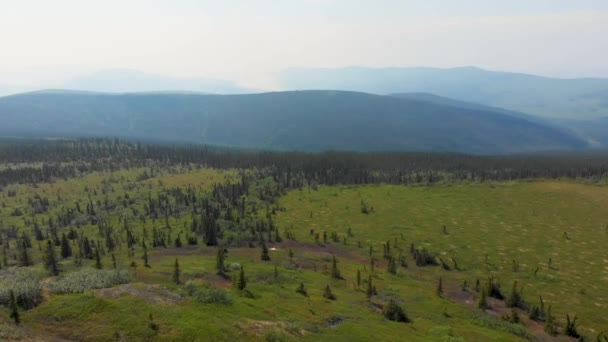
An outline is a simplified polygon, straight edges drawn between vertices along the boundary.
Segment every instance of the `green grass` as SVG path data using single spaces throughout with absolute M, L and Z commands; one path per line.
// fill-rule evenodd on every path
M 371 186 L 363 187 L 322 187 L 317 191 L 307 189 L 290 193 L 281 200 L 281 205 L 287 209 L 279 214 L 277 223 L 282 226 L 293 227 L 301 241 L 315 242 L 308 230 L 337 232 L 344 237 L 349 227 L 355 236 L 347 239 L 347 249 L 355 249 L 358 241 L 362 241 L 364 254 L 371 243 L 379 258 L 384 241 L 397 239 L 399 247 L 407 247 L 411 243 L 431 250 L 449 262 L 454 257 L 463 270 L 458 272 L 446 272 L 439 269 L 419 269 L 411 267 L 403 272 L 412 278 L 430 283 L 441 274 L 446 282 L 458 287 L 466 279 L 470 285 L 478 278 L 483 280 L 491 274 L 495 275 L 503 286 L 503 291 L 508 293 L 514 279 L 524 286 L 524 297 L 535 304 L 540 294 L 548 305 L 552 305 L 554 314 L 563 319 L 566 313 L 579 315 L 583 331 L 593 336 L 608 324 L 608 317 L 602 313 L 608 310 L 608 238 L 606 208 L 608 204 L 608 188 L 565 182 L 522 182 L 518 183 L 449 185 L 430 187 Z M 374 212 L 368 215 L 362 214 L 360 208 L 361 199 L 374 208 Z M 513 259 L 520 263 L 519 273 L 513 271 Z M 443 225 L 447 226 L 448 235 L 443 233 Z M 549 257 L 553 261 L 549 269 Z M 540 270 L 534 275 L 537 266 Z M 487 253 L 488 263 L 484 260 Z
M 603 314 L 608 308 L 608 236 L 607 225 L 608 188 L 567 182 L 537 182 L 442 185 L 433 187 L 379 186 L 324 187 L 291 191 L 279 200 L 280 210 L 274 219 L 284 240 L 289 229 L 298 240 L 269 245 L 271 261 L 261 262 L 259 248 L 230 248 L 226 264 L 238 263 L 244 267 L 253 299 L 244 296 L 215 271 L 216 247 L 194 246 L 149 249 L 150 269 L 143 266 L 141 247 L 130 257 L 123 243 L 115 252 L 118 268 L 128 269 L 132 276 L 131 283 L 80 294 L 45 294 L 45 301 L 34 309 L 22 312 L 23 330 L 16 329 L 9 322 L 7 310 L 0 310 L 0 336 L 42 336 L 91 341 L 122 340 L 277 340 L 386 341 L 454 341 L 517 340 L 543 333 L 506 323 L 488 313 L 481 313 L 462 300 L 476 295 L 461 296 L 460 285 L 466 279 L 471 289 L 476 279 L 495 275 L 507 294 L 514 279 L 524 286 L 524 298 L 534 303 L 541 294 L 560 321 L 568 314 L 579 316 L 582 333 L 593 338 L 608 325 L 608 318 Z M 175 169 L 143 181 L 135 180 L 145 169 L 132 169 L 107 174 L 99 173 L 50 184 L 9 186 L 17 191 L 17 197 L 7 197 L 6 191 L 0 193 L 0 219 L 4 227 L 23 227 L 25 217 L 13 217 L 9 214 L 17 207 L 27 208 L 27 198 L 39 194 L 52 200 L 51 212 L 36 216 L 46 218 L 78 200 L 83 204 L 89 195 L 103 201 L 102 184 L 111 184 L 107 196 L 114 200 L 122 199 L 126 192 L 135 202 L 128 208 L 118 208 L 106 217 L 113 226 L 121 228 L 121 215 L 128 215 L 132 207 L 141 210 L 148 196 L 167 188 L 193 186 L 209 190 L 214 183 L 236 178 L 236 171 Z M 186 286 L 172 284 L 172 274 L 175 258 L 179 259 L 184 284 L 188 281 L 221 289 L 232 299 L 227 303 L 202 303 L 189 296 Z M 430 250 L 451 264 L 451 257 L 457 260 L 461 271 L 446 271 L 438 267 L 417 268 L 408 253 L 411 243 Z M 407 256 L 408 268 L 399 267 L 396 275 L 388 274 L 381 245 L 389 239 L 395 255 L 400 248 Z M 377 307 L 392 298 L 399 302 L 414 323 L 405 324 L 387 321 Z M 357 289 L 356 274 L 359 269 L 363 280 L 370 275 L 369 244 L 379 262 L 372 280 L 379 292 L 369 304 L 364 293 L 365 284 Z M 338 233 L 346 242 L 318 245 L 309 233 L 312 228 L 317 232 Z M 164 224 L 164 220 L 133 221 L 132 226 L 139 231 Z M 190 224 L 191 215 L 169 220 L 177 232 Z M 343 280 L 331 279 L 331 255 L 336 255 Z M 80 269 L 69 259 L 60 263 L 64 274 Z M 98 238 L 96 226 L 85 224 L 81 227 L 88 237 Z M 328 284 L 337 298 L 336 302 L 322 298 L 323 290 Z M 443 298 L 436 295 L 435 288 L 440 275 L 446 289 Z M 302 281 L 310 295 L 306 298 L 294 291 Z M 361 200 L 375 209 L 369 214 L 361 214 Z M 105 255 L 102 261 L 105 269 L 111 269 L 110 255 Z M 34 239 L 33 258 L 40 261 L 40 253 Z M 84 259 L 82 269 L 93 267 L 94 261 Z M 519 273 L 512 270 L 513 259 L 520 263 Z M 159 330 L 150 329 L 150 313 Z M 231 270 L 228 279 L 237 275 L 239 271 Z M 295 255 L 292 261 L 287 254 L 290 248 Z M 274 278 L 275 265 L 278 271 L 278 282 Z M 43 279 L 44 285 L 56 279 Z M 33 268 L 43 270 L 40 262 Z

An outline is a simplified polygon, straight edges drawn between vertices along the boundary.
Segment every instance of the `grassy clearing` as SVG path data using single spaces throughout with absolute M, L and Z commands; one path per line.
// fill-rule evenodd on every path
M 78 272 L 94 266 L 94 260 L 83 260 L 80 268 L 70 259 L 60 261 L 61 276 L 41 280 L 47 290 L 64 281 L 65 294 L 46 294 L 42 305 L 22 313 L 24 330 L 14 329 L 5 310 L 0 310 L 0 336 L 48 336 L 79 340 L 286 340 L 379 341 L 481 340 L 510 341 L 542 336 L 536 331 L 507 323 L 489 314 L 480 314 L 474 307 L 475 292 L 462 297 L 460 287 L 465 279 L 471 288 L 477 279 L 485 280 L 490 274 L 496 276 L 507 294 L 514 279 L 524 286 L 524 297 L 532 302 L 541 294 L 559 320 L 575 313 L 581 321 L 581 331 L 592 338 L 608 324 L 608 318 L 601 314 L 608 309 L 608 235 L 605 209 L 608 205 L 608 188 L 564 182 L 520 182 L 516 183 L 443 185 L 430 187 L 383 186 L 306 188 L 292 191 L 280 199 L 275 221 L 285 241 L 268 244 L 271 261 L 260 261 L 260 248 L 228 248 L 227 276 L 216 275 L 216 248 L 201 245 L 148 249 L 150 267 L 144 267 L 140 245 L 131 256 L 123 242 L 115 252 L 117 267 L 129 273 L 131 283 L 84 276 Z M 106 196 L 116 203 L 129 202 L 104 216 L 113 227 L 121 227 L 124 217 L 134 217 L 133 208 L 141 212 L 148 198 L 173 187 L 211 189 L 214 184 L 238 177 L 235 171 L 181 168 L 156 171 L 143 168 L 90 175 L 50 184 L 8 186 L 17 196 L 0 193 L 2 226 L 22 228 L 28 216 L 10 216 L 16 208 L 28 208 L 27 199 L 37 194 L 51 201 L 50 211 L 36 216 L 44 219 L 77 201 L 102 201 Z M 418 268 L 407 252 L 411 244 L 431 250 L 453 267 L 451 258 L 457 260 L 460 271 L 445 271 L 438 267 Z M 395 255 L 402 248 L 409 267 L 398 267 L 395 275 L 389 273 L 382 255 L 383 243 L 390 241 Z M 381 315 L 381 306 L 392 299 L 401 305 L 413 323 L 390 322 Z M 188 214 L 167 220 L 176 232 L 186 232 L 193 218 Z M 164 219 L 141 221 L 134 220 L 130 226 L 138 232 L 165 225 Z M 249 296 L 234 288 L 233 281 L 242 266 L 246 272 Z M 79 229 L 90 238 L 100 238 L 96 226 L 84 222 Z M 370 274 L 378 292 L 369 303 L 366 297 L 365 288 Z M 182 286 L 173 284 L 172 275 L 175 259 L 179 259 Z M 332 255 L 336 256 L 342 279 L 331 278 Z M 101 257 L 105 274 L 113 273 L 110 254 Z M 435 287 L 441 275 L 445 287 L 443 297 L 437 296 Z M 370 244 L 377 262 L 373 276 L 368 254 Z M 317 243 L 312 231 L 328 235 L 328 243 Z M 337 300 L 323 299 L 323 290 L 329 285 Z M 31 257 L 39 261 L 42 255 L 35 240 Z M 295 291 L 301 282 L 306 286 L 307 298 Z M 8 262 L 13 266 L 17 262 L 12 248 Z M 286 239 L 286 230 L 296 235 L 296 241 Z M 44 273 L 39 262 L 29 270 Z M 357 271 L 361 273 L 362 285 L 356 286 Z M 332 231 L 338 235 L 338 242 L 330 242 Z M 362 214 L 362 201 L 371 213 Z M 514 259 L 520 265 L 516 273 L 513 268 Z M 85 280 L 97 279 L 95 287 Z
M 309 230 L 335 232 L 346 237 L 349 227 L 354 236 L 347 238 L 347 246 L 341 247 L 350 250 L 357 249 L 357 242 L 361 242 L 366 252 L 370 244 L 380 257 L 383 243 L 390 240 L 402 247 L 414 244 L 435 252 L 449 263 L 453 257 L 462 270 L 455 272 L 411 267 L 404 273 L 416 280 L 431 283 L 440 275 L 455 288 L 465 280 L 472 285 L 478 277 L 482 281 L 492 274 L 496 276 L 503 286 L 503 291 L 508 292 L 514 279 L 524 286 L 524 297 L 534 302 L 541 294 L 558 318 L 565 318 L 565 314 L 578 315 L 581 321 L 582 330 L 592 336 L 608 325 L 608 317 L 603 314 L 608 308 L 608 237 L 606 209 L 608 205 L 608 188 L 565 182 L 521 182 L 517 183 L 449 185 L 430 187 L 370 186 L 364 187 L 322 187 L 317 191 L 307 189 L 292 192 L 283 198 L 280 205 L 287 209 L 278 215 L 277 222 L 283 227 L 292 227 L 300 240 L 314 243 L 314 237 L 309 234 Z M 361 200 L 373 207 L 373 213 L 365 215 L 361 213 Z M 514 272 L 513 261 L 519 264 L 519 270 Z

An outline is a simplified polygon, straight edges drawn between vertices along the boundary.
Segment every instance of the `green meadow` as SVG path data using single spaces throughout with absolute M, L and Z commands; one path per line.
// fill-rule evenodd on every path
M 95 268 L 95 260 L 83 259 L 79 266 L 72 258 L 59 259 L 60 275 L 49 277 L 42 265 L 44 241 L 34 241 L 30 253 L 36 264 L 27 268 L 39 273 L 43 299 L 36 307 L 20 311 L 21 325 L 13 325 L 7 308 L 0 310 L 0 339 L 118 341 L 149 340 L 199 341 L 220 340 L 285 341 L 293 340 L 360 341 L 458 341 L 569 340 L 563 335 L 552 337 L 544 333 L 542 324 L 529 320 L 522 310 L 520 325 L 501 319 L 509 311 L 501 300 L 490 299 L 490 310 L 477 309 L 476 279 L 484 283 L 493 275 L 507 296 L 516 279 L 526 302 L 537 305 L 540 296 L 551 309 L 561 329 L 567 316 L 578 316 L 579 332 L 592 339 L 608 326 L 608 188 L 565 181 L 501 182 L 495 183 L 461 183 L 426 186 L 399 186 L 387 185 L 306 187 L 289 191 L 277 201 L 273 220 L 282 238 L 268 243 L 270 261 L 262 261 L 260 246 L 227 246 L 226 273 L 218 276 L 216 264 L 217 247 L 199 244 L 147 248 L 149 268 L 144 266 L 142 245 L 129 252 L 121 239 L 113 254 L 118 269 L 129 270 L 130 282 L 79 293 L 60 294 L 49 292 L 49 284 L 71 273 Z M 180 167 L 158 170 L 143 177 L 146 168 L 97 173 L 51 183 L 7 186 L 0 194 L 0 225 L 29 231 L 26 221 L 34 219 L 28 210 L 28 199 L 37 195 L 50 199 L 50 211 L 34 215 L 41 223 L 76 202 L 84 203 L 108 200 L 122 205 L 101 214 L 109 224 L 120 228 L 126 218 L 132 219 L 144 210 L 147 199 L 170 189 L 196 188 L 199 193 L 211 192 L 215 184 L 238 180 L 237 171 Z M 171 225 L 174 236 L 188 233 L 194 216 L 187 213 L 165 219 L 132 220 L 131 228 L 143 236 L 153 228 Z M 447 265 L 418 267 L 410 254 L 411 245 L 430 251 Z M 382 308 L 392 299 L 403 308 L 411 323 L 392 322 L 382 315 Z M 392 274 L 382 253 L 386 245 L 405 262 Z M 252 193 L 248 200 L 255 216 L 264 218 L 264 202 Z M 83 220 L 78 227 L 89 238 L 100 239 L 97 226 Z M 9 240 L 8 264 L 2 270 L 18 268 L 14 240 Z M 210 289 L 222 299 L 199 300 L 193 289 Z M 113 270 L 111 253 L 106 251 L 100 258 L 103 270 Z M 247 280 L 246 292 L 235 288 L 241 268 Z M 369 300 L 365 292 L 370 278 L 377 291 Z M 340 278 L 332 278 L 332 257 L 336 257 Z M 179 262 L 180 285 L 173 280 L 176 258 Z M 322 297 L 327 285 L 336 298 L 332 300 Z M 263 188 L 266 180 L 252 187 L 254 193 Z M 11 215 L 18 207 L 27 213 L 20 216 Z M 295 291 L 303 283 L 307 296 Z M 441 277 L 442 293 L 436 290 Z

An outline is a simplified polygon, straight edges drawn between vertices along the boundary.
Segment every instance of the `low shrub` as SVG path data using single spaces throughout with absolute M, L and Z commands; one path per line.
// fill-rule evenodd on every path
M 207 283 L 201 283 L 190 281 L 186 283 L 186 288 L 190 296 L 197 302 L 207 304 L 213 303 L 222 304 L 228 305 L 232 303 L 232 300 L 228 293 L 224 290 L 213 286 Z
M 49 291 L 56 294 L 77 293 L 81 293 L 93 289 L 109 288 L 115 285 L 128 283 L 132 278 L 127 270 L 107 270 L 85 269 L 80 271 L 69 273 L 50 283 L 49 284 Z
M 10 296 L 10 291 L 13 291 L 18 305 L 24 309 L 30 309 L 41 303 L 42 299 L 42 288 L 40 282 L 40 272 L 28 268 L 12 267 L 10 268 L 0 270 L 0 305 L 4 306 L 8 305 Z

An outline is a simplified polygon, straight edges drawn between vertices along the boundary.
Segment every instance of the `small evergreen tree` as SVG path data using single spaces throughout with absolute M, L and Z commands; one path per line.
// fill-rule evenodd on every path
M 482 289 L 478 299 L 477 306 L 479 309 L 484 310 L 488 309 L 489 307 L 486 296 L 486 290 L 484 289 Z
M 437 284 L 436 293 L 440 298 L 443 294 L 443 288 L 442 281 L 442 277 L 439 277 L 438 286 Z
M 330 300 L 336 300 L 336 298 L 334 294 L 333 294 L 329 285 L 326 285 L 326 289 L 325 287 L 323 294 L 323 297 Z
M 65 233 L 62 234 L 61 243 L 61 255 L 63 259 L 69 258 L 72 254 L 72 249 L 69 240 L 66 235 Z
M 19 245 L 20 253 L 20 259 L 19 257 L 20 266 L 24 267 L 31 266 L 32 262 L 30 258 L 26 243 L 22 241 Z
M 262 239 L 262 243 L 261 260 L 264 261 L 268 261 L 272 260 L 270 258 L 268 249 L 265 241 L 263 240 Z
M 580 335 L 577 329 L 577 318 L 576 316 L 571 320 L 568 314 L 566 316 L 567 320 L 566 322 L 566 326 L 564 329 L 564 335 L 569 336 L 575 338 L 580 338 Z
M 172 278 L 174 283 L 178 286 L 181 282 L 180 277 L 180 268 L 179 263 L 177 258 L 176 257 L 174 265 L 174 269 Z
M 510 308 L 520 308 L 525 309 L 525 305 L 522 297 L 521 296 L 520 292 L 517 287 L 517 281 L 514 281 L 511 293 L 510 295 L 505 302 L 506 306 Z
M 16 325 L 20 325 L 20 317 L 17 306 L 13 290 L 10 290 L 9 299 L 9 304 L 10 316 L 14 321 Z
M 148 254 L 147 250 L 147 246 L 144 241 L 143 246 L 144 251 L 143 256 L 144 266 L 148 268 L 150 268 Z
M 394 275 L 397 273 L 397 266 L 395 260 L 395 259 L 392 255 L 388 257 L 388 262 L 387 266 L 388 272 Z
M 216 267 L 217 273 L 221 275 L 225 273 L 225 267 L 224 263 L 225 257 L 225 251 L 223 247 L 219 246 L 218 247 L 216 257 Z
M 361 273 L 359 269 L 357 271 L 356 281 L 357 281 L 356 285 L 357 283 L 357 289 L 359 289 L 361 284 Z
M 238 290 L 240 290 L 242 291 L 246 289 L 247 281 L 246 283 L 246 278 L 244 272 L 244 268 L 242 265 L 241 267 L 238 279 L 237 286 Z
M 44 265 L 50 275 L 54 276 L 58 275 L 59 271 L 54 246 L 51 241 L 52 240 L 47 240 L 47 244 L 45 250 L 44 256 L 44 260 L 45 264 Z
M 117 268 L 117 264 L 116 259 L 114 253 L 112 253 L 111 256 L 113 269 L 116 269 Z
M 374 287 L 372 283 L 372 278 L 371 274 L 368 278 L 366 293 L 368 300 L 372 300 L 371 299 L 374 294 Z
M 308 296 L 307 292 L 304 286 L 303 282 L 302 281 L 296 290 L 296 293 L 298 293 L 304 296 Z
M 336 256 L 332 256 L 332 262 L 331 277 L 335 279 L 342 279 L 340 273 L 340 272 L 337 266 L 337 261 L 335 257 Z
M 100 256 L 99 249 L 97 248 L 95 248 L 95 268 L 98 269 L 102 269 L 101 257 Z
M 557 326 L 554 318 L 551 313 L 551 306 L 549 306 L 546 313 L 545 318 L 545 322 L 544 329 L 545 333 L 546 333 L 551 336 L 554 336 L 558 334 Z
M 384 317 L 392 321 L 401 322 L 406 323 L 411 321 L 407 316 L 402 308 L 397 302 L 392 299 L 390 299 L 388 303 L 383 307 L 382 313 Z

